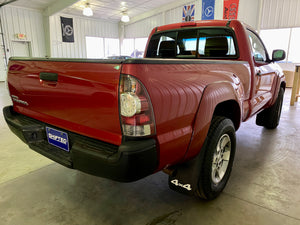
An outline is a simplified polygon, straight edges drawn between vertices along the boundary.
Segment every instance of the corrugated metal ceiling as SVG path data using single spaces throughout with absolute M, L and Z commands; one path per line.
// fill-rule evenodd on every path
M 124 7 L 128 9 L 127 12 L 130 17 L 134 17 L 141 14 L 159 7 L 163 5 L 169 4 L 177 0 L 163 0 L 165 1 L 157 0 L 96 0 L 82 0 L 78 1 L 74 0 L 74 3 L 58 12 L 68 14 L 79 16 L 82 16 L 82 12 L 85 5 L 88 2 L 93 11 L 94 14 L 92 18 L 96 18 L 114 21 L 119 21 L 122 15 L 122 11 Z M 61 1 L 57 0 L 17 0 L 8 4 L 10 5 L 41 10 L 46 10 L 50 7 L 56 7 L 56 4 L 60 4 Z M 0 0 L 0 4 L 5 3 L 12 1 L 13 0 Z M 68 1 L 72 3 L 72 0 Z

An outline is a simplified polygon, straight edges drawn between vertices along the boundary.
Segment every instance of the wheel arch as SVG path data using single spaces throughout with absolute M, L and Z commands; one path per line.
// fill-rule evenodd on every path
M 241 110 L 239 105 L 237 101 L 235 100 L 226 100 L 228 101 L 220 102 L 215 108 L 215 112 L 214 110 L 213 116 L 223 116 L 230 119 L 233 123 L 236 131 L 240 127 L 241 119 Z
M 202 95 L 199 105 L 198 110 L 195 116 L 195 121 L 193 129 L 193 134 L 191 139 L 190 144 L 185 156 L 184 161 L 186 161 L 198 155 L 203 145 L 209 129 L 213 116 L 223 116 L 231 119 L 234 124 L 236 131 L 239 127 L 241 122 L 242 114 L 241 116 L 242 99 L 239 93 L 243 93 L 239 91 L 240 86 L 235 86 L 229 82 L 218 82 L 210 84 L 206 87 Z
M 286 87 L 286 82 L 284 81 L 282 81 L 280 85 L 280 87 L 284 89 L 285 91 Z

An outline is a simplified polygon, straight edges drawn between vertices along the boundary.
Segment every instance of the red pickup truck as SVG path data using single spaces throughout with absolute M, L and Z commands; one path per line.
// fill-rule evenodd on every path
M 235 132 L 241 123 L 257 113 L 256 123 L 269 129 L 276 128 L 279 122 L 284 92 L 286 86 L 282 70 L 275 62 L 285 58 L 285 51 L 276 49 L 270 58 L 262 41 L 253 29 L 237 20 L 227 21 L 214 20 L 180 23 L 157 27 L 151 32 L 143 59 L 110 60 L 47 58 L 11 58 L 9 62 L 8 85 L 13 104 L 3 109 L 5 118 L 11 130 L 32 149 L 49 158 L 65 166 L 98 176 L 124 182 L 134 181 L 164 169 L 169 175 L 169 187 L 174 190 L 206 199 L 215 199 L 224 188 L 229 178 L 233 163 L 236 145 Z

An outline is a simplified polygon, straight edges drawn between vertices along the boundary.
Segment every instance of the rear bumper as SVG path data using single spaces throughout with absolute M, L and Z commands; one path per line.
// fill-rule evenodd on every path
M 3 113 L 6 121 L 11 131 L 15 134 L 32 149 L 37 152 L 67 167 L 79 170 L 96 176 L 103 177 L 122 182 L 128 182 L 140 179 L 155 172 L 158 166 L 156 143 L 155 139 L 151 139 L 136 141 L 129 141 L 118 146 L 107 143 L 58 128 L 57 129 L 67 133 L 69 138 L 70 152 L 65 151 L 48 143 L 45 129 L 46 126 L 55 127 L 15 112 L 12 106 L 8 106 L 3 109 Z

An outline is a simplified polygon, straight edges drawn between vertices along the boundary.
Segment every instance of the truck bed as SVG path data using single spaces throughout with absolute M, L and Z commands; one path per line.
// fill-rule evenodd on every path
M 147 89 L 153 106 L 156 125 L 156 138 L 160 146 L 159 151 L 160 164 L 158 168 L 162 169 L 167 163 L 177 163 L 184 159 L 194 157 L 198 150 L 191 147 L 189 152 L 189 145 L 194 131 L 197 113 L 203 113 L 204 119 L 200 121 L 201 132 L 198 143 L 203 143 L 209 126 L 206 121 L 210 121 L 206 112 L 211 111 L 216 103 L 212 101 L 210 105 L 203 106 L 206 110 L 199 112 L 200 102 L 203 92 L 208 86 L 212 87 L 223 82 L 237 90 L 240 101 L 245 101 L 249 98 L 250 80 L 247 62 L 234 60 L 176 59 L 140 59 L 114 60 L 56 59 L 34 58 L 11 58 L 9 66 L 9 83 L 11 95 L 17 97 L 14 101 L 14 111 L 56 127 L 115 145 L 122 145 L 122 134 L 120 123 L 118 100 L 119 102 L 118 90 L 120 74 L 129 74 L 138 78 Z M 41 79 L 42 73 L 58 74 L 58 81 L 46 81 Z M 226 88 L 223 96 L 226 97 Z M 223 92 L 222 88 L 218 92 Z

